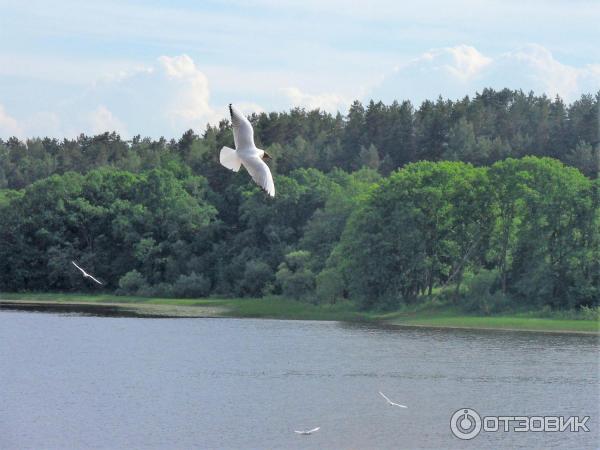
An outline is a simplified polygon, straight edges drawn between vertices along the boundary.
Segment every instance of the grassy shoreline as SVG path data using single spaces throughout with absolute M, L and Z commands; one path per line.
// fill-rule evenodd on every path
M 600 335 L 600 321 L 537 317 L 531 312 L 518 314 L 487 316 L 468 315 L 451 308 L 431 308 L 419 310 L 384 313 L 358 311 L 350 304 L 326 305 L 315 305 L 277 297 L 269 297 L 261 299 L 176 299 L 133 297 L 109 295 L 74 294 L 0 293 L 0 305 L 28 306 L 75 306 L 80 305 L 84 306 L 101 305 L 131 313 L 139 316 L 158 317 L 215 317 L 262 318 L 308 320 L 361 321 L 397 326 L 525 331 L 568 333 L 580 333 Z

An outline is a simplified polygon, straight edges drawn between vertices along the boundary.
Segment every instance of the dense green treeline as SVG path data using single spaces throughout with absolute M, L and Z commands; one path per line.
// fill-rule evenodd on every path
M 180 165 L 135 174 L 103 167 L 83 175 L 71 172 L 35 182 L 21 191 L 3 191 L 0 201 L 0 290 L 77 291 L 98 289 L 69 265 L 75 259 L 107 283 L 105 289 L 129 294 L 189 297 L 210 295 L 258 296 L 275 293 L 316 302 L 334 303 L 351 299 L 365 309 L 386 308 L 417 302 L 440 287 L 464 308 L 488 313 L 518 306 L 524 308 L 598 306 L 600 294 L 600 181 L 587 178 L 577 170 L 550 158 L 527 157 L 500 161 L 489 167 L 477 167 L 461 162 L 422 162 L 410 164 L 384 178 L 367 167 L 351 174 L 336 169 L 327 175 L 315 169 L 299 169 L 276 177 L 278 196 L 270 200 L 241 173 L 222 195 L 212 190 L 204 179 Z
M 464 301 L 463 306 L 487 313 L 518 305 L 538 308 L 546 305 L 557 308 L 597 305 L 600 298 L 600 232 L 599 183 L 588 179 L 575 169 L 548 158 L 527 157 L 519 160 L 508 159 L 487 167 L 476 168 L 459 162 L 423 162 L 410 165 L 384 180 L 349 220 L 341 239 L 327 262 L 332 269 L 331 279 L 326 278 L 321 281 L 331 285 L 329 292 L 341 296 L 345 290 L 362 301 L 365 307 L 415 301 L 419 295 L 429 295 L 434 287 L 454 286 L 454 299 Z
M 488 165 L 508 157 L 518 158 L 528 155 L 552 157 L 576 167 L 587 176 L 596 177 L 599 170 L 599 144 L 600 91 L 594 95 L 585 95 L 567 106 L 559 97 L 552 99 L 518 91 L 485 89 L 482 93 L 456 101 L 446 100 L 426 101 L 417 107 L 406 101 L 388 105 L 372 101 L 366 105 L 356 102 L 352 104 L 346 116 L 329 114 L 318 110 L 309 111 L 294 109 L 288 112 L 253 114 L 250 118 L 254 126 L 256 143 L 275 157 L 274 168 L 278 174 L 287 174 L 295 169 L 312 167 L 324 172 L 337 168 L 350 172 L 365 166 L 375 169 L 385 175 L 408 163 L 423 160 L 457 160 L 478 165 Z M 216 151 L 224 145 L 232 145 L 231 127 L 226 120 L 215 126 L 208 126 L 200 137 L 190 130 L 178 140 L 151 139 L 138 136 L 129 141 L 122 140 L 118 135 L 107 133 L 91 137 L 82 135 L 78 139 L 60 141 L 47 138 L 33 138 L 22 142 L 15 138 L 0 139 L 0 188 L 20 189 L 39 179 L 69 171 L 81 173 L 104 166 L 135 172 L 140 172 L 165 164 L 170 160 L 182 161 L 191 168 L 194 174 L 205 176 L 215 190 L 219 191 L 223 181 L 214 167 Z
M 598 125 L 600 96 L 586 96 L 566 107 L 561 101 L 516 92 L 487 90 L 470 100 L 425 102 L 416 110 L 408 103 L 353 105 L 346 117 L 301 110 L 252 116 L 257 143 L 272 154 L 277 196 L 270 200 L 252 183 L 245 172 L 234 174 L 218 164 L 218 149 L 233 142 L 229 123 L 207 128 L 202 138 L 188 131 L 178 142 L 137 138 L 125 143 L 116 133 L 62 141 L 43 139 L 0 141 L 0 291 L 107 291 L 148 296 L 259 296 L 273 293 L 320 303 L 355 302 L 365 309 L 390 308 L 419 301 L 435 293 L 466 309 L 487 313 L 517 308 L 598 306 L 600 297 L 600 182 L 598 178 Z M 88 282 L 69 263 L 73 259 L 107 283 L 102 289 Z

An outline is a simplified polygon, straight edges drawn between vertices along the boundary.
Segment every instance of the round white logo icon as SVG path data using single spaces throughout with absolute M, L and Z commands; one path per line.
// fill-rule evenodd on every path
M 480 415 L 475 410 L 468 408 L 463 408 L 456 411 L 451 418 L 450 427 L 453 434 L 458 438 L 464 440 L 468 440 L 472 439 L 478 435 L 482 427 L 482 423 Z

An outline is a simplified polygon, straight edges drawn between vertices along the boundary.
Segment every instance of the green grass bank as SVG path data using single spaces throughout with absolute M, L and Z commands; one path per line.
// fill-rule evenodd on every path
M 300 320 L 317 320 L 362 321 L 400 326 L 507 330 L 600 334 L 600 321 L 582 318 L 565 318 L 565 313 L 527 312 L 492 316 L 470 315 L 448 306 L 427 306 L 385 313 L 359 311 L 350 303 L 342 303 L 335 305 L 318 305 L 277 297 L 270 297 L 259 299 L 236 298 L 230 299 L 209 298 L 205 299 L 183 299 L 149 298 L 128 296 L 48 293 L 0 293 L 0 306 L 23 305 L 105 305 L 135 313 L 142 316 L 187 317 L 217 317 L 266 318 Z

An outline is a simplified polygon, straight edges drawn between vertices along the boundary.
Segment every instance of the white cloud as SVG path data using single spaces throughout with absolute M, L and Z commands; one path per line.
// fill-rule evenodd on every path
M 111 111 L 103 105 L 101 105 L 89 114 L 89 120 L 92 133 L 97 134 L 103 133 L 108 131 L 110 132 L 115 131 L 122 135 L 126 135 L 126 131 L 123 123 L 113 115 Z
M 186 54 L 174 57 L 162 56 L 158 58 L 159 65 L 166 75 L 173 93 L 168 105 L 167 114 L 173 124 L 182 123 L 197 127 L 204 121 L 214 118 L 214 110 L 209 106 L 210 94 L 208 79 L 196 66 L 193 60 Z
M 473 47 L 464 45 L 446 49 L 453 56 L 453 64 L 448 66 L 447 65 L 447 70 L 455 76 L 466 81 L 471 79 L 480 74 L 493 60 L 483 55 Z
M 246 114 L 297 106 L 309 109 L 319 108 L 328 112 L 345 111 L 355 97 L 367 102 L 371 98 L 387 101 L 409 99 L 416 103 L 441 96 L 457 99 L 489 87 L 500 89 L 506 87 L 551 95 L 559 94 L 567 101 L 572 101 L 584 93 L 596 93 L 600 84 L 600 64 L 570 65 L 560 61 L 545 47 L 533 43 L 496 54 L 481 51 L 473 46 L 463 44 L 432 49 L 392 70 L 376 82 L 361 81 L 328 72 L 326 76 L 312 77 L 288 68 L 266 66 L 245 71 L 242 78 L 237 67 L 201 65 L 187 54 L 161 56 L 149 64 L 126 62 L 108 66 L 85 83 L 78 77 L 76 82 L 61 85 L 54 95 L 46 94 L 49 89 L 38 87 L 39 80 L 29 80 L 18 85 L 18 91 L 28 96 L 20 99 L 7 88 L 3 94 L 4 104 L 12 106 L 10 115 L 0 106 L 0 135 L 73 137 L 81 133 L 91 134 L 114 130 L 122 134 L 129 132 L 154 137 L 164 136 L 168 138 L 179 136 L 190 127 L 200 133 L 208 123 L 216 124 L 221 119 L 228 117 L 227 103 L 233 102 Z M 380 65 L 365 63 L 371 72 L 370 80 L 375 80 L 377 74 L 387 73 Z
M 408 65 L 422 66 L 420 70 L 438 71 L 453 77 L 464 82 L 468 81 L 480 74 L 483 69 L 490 65 L 492 59 L 483 55 L 472 46 L 464 45 L 460 45 L 455 47 L 448 47 L 440 49 L 435 49 L 425 53 Z M 401 70 L 404 68 L 399 68 L 396 70 Z
M 571 100 L 575 98 L 584 91 L 592 92 L 600 86 L 600 71 L 594 70 L 594 66 L 575 67 L 563 64 L 556 60 L 550 51 L 542 46 L 535 44 L 530 44 L 503 54 L 495 61 L 494 68 L 498 76 L 506 76 L 508 80 L 514 80 L 523 84 L 523 87 L 530 86 L 537 91 L 542 91 L 552 96 L 557 94 L 566 99 Z M 588 83 L 595 80 L 595 88 Z
M 19 129 L 11 116 L 3 115 L 0 124 L 0 131 L 6 128 L 27 136 L 37 136 L 74 137 L 81 133 L 92 134 L 115 131 L 124 136 L 130 132 L 154 137 L 165 136 L 169 138 L 180 135 L 190 127 L 200 132 L 209 123 L 216 123 L 228 113 L 226 107 L 219 108 L 220 114 L 216 113 L 210 103 L 210 91 L 208 79 L 189 55 L 160 56 L 153 65 L 141 65 L 115 68 L 114 72 L 106 72 L 88 82 L 84 88 L 79 87 L 69 92 L 65 91 L 62 97 L 51 103 L 52 109 L 45 108 L 33 113 L 28 112 Z
M 296 106 L 303 107 L 310 110 L 319 108 L 319 109 L 330 112 L 335 112 L 346 107 L 351 101 L 347 98 L 341 95 L 334 93 L 311 94 L 305 93 L 296 87 L 288 87 L 280 89 L 289 99 L 292 106 Z
M 14 136 L 23 137 L 23 130 L 19 123 L 5 111 L 4 107 L 0 103 L 0 137 L 8 138 Z
M 600 85 L 600 65 L 595 64 L 578 67 L 562 63 L 556 59 L 550 51 L 541 45 L 529 44 L 496 56 L 484 55 L 472 46 L 462 45 L 431 50 L 406 64 L 397 67 L 383 79 L 382 83 L 371 92 L 374 97 L 389 101 L 395 99 L 410 99 L 417 102 L 427 99 L 434 99 L 439 95 L 450 98 L 461 98 L 487 87 L 521 89 L 526 92 L 532 90 L 538 95 L 544 93 L 550 96 L 559 95 L 567 101 L 572 101 L 584 93 L 595 93 Z
M 158 60 L 165 70 L 168 76 L 172 78 L 194 78 L 198 76 L 203 77 L 203 76 L 197 69 L 193 60 L 188 55 L 184 54 L 182 55 L 173 57 L 165 56 L 158 57 Z

